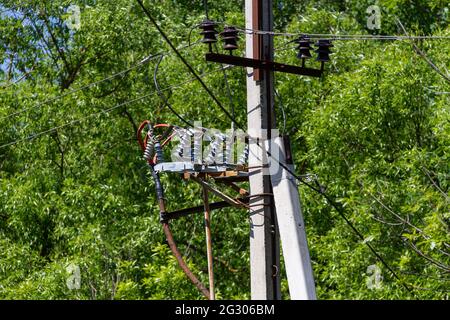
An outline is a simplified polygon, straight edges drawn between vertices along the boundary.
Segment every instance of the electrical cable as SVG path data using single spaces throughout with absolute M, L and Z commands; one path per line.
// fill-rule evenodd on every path
M 89 84 L 69 91 L 59 96 L 49 99 L 34 106 L 29 108 L 22 109 L 18 111 L 8 115 L 0 117 L 0 121 L 1 120 L 15 116 L 31 110 L 36 109 L 55 101 L 68 96 L 75 93 L 92 87 L 100 83 L 113 79 L 130 71 L 150 61 L 159 55 L 150 55 L 142 60 L 137 64 L 131 67 L 103 79 Z
M 203 1 L 205 12 L 206 19 L 209 20 L 209 13 L 208 2 L 207 0 L 203 0 Z
M 191 39 L 192 31 L 199 27 L 200 25 L 201 24 L 197 24 L 193 26 L 192 26 L 189 31 L 188 36 L 188 46 L 192 45 L 191 44 Z M 201 43 L 201 41 L 197 41 L 200 43 Z
M 414 38 L 410 37 L 404 26 L 398 18 L 396 18 L 396 21 L 406 35 L 406 37 L 410 39 L 413 47 L 416 52 L 417 53 L 431 66 L 433 70 L 434 70 L 445 80 L 450 83 L 450 76 L 447 75 L 429 59 L 425 53 L 414 43 Z
M 159 111 L 163 110 L 165 106 L 167 106 L 175 116 L 183 122 L 183 123 L 189 125 L 187 126 L 192 126 L 192 124 L 186 120 L 180 115 L 179 115 L 170 103 L 164 94 L 160 89 L 157 78 L 157 73 L 159 69 L 159 66 L 162 61 L 164 57 L 162 54 L 156 64 L 156 66 L 154 72 L 154 78 L 153 76 L 155 87 L 159 96 L 164 103 L 164 104 L 159 110 Z
M 54 132 L 60 129 L 80 123 L 88 119 L 102 114 L 109 113 L 114 110 L 131 103 L 137 101 L 141 100 L 147 97 L 154 95 L 154 93 L 148 94 L 119 104 L 111 108 L 105 109 L 99 112 L 93 113 L 85 117 L 71 121 L 59 126 L 43 131 L 37 133 L 21 139 L 16 140 L 0 146 L 0 150 L 1 149 L 17 144 L 21 142 L 33 140 L 38 137 L 44 135 Z
M 164 39 L 180 59 L 183 63 L 194 76 L 213 100 L 218 106 L 227 116 L 227 117 L 232 118 L 231 114 L 224 107 L 214 94 L 205 83 L 193 68 L 174 45 L 152 16 L 141 0 L 136 0 L 141 7 L 144 13 L 155 27 Z M 244 128 L 240 125 L 238 125 L 239 128 Z
M 296 33 L 280 32 L 266 31 L 262 30 L 243 27 L 235 26 L 237 31 L 247 34 L 253 34 L 274 36 L 295 37 L 308 37 L 313 39 L 336 40 L 397 40 L 401 41 L 413 39 L 416 40 L 450 40 L 450 36 L 409 36 L 391 35 L 349 34 L 341 34 L 333 33 L 335 34 L 305 33 Z M 215 21 L 216 23 L 224 25 L 228 23 L 221 21 Z
M 236 124 L 239 129 L 245 131 L 241 125 L 230 114 L 221 104 L 212 92 L 198 76 L 192 67 L 178 51 L 164 32 L 151 15 L 143 4 L 141 0 L 137 0 L 146 15 L 166 41 L 170 46 L 173 49 L 189 70 L 199 81 L 203 87 L 213 99 L 219 107 L 225 114 L 229 118 Z M 357 235 L 364 240 L 364 237 L 356 228 L 335 203 L 323 190 L 319 190 L 312 186 L 308 183 L 299 178 L 296 174 L 292 172 L 288 166 L 282 163 L 277 159 L 268 151 L 266 151 L 268 156 L 278 162 L 278 164 L 290 174 L 301 182 L 320 194 L 337 210 L 339 214 Z M 395 272 L 368 242 L 364 243 L 369 247 L 371 251 L 380 261 L 407 290 L 412 293 L 411 289 L 405 284 Z M 257 145 L 264 149 L 258 142 Z
M 69 91 L 63 94 L 53 98 L 49 99 L 38 104 L 32 107 L 26 108 L 15 112 L 5 116 L 0 117 L 0 121 L 1 120 L 16 116 L 31 110 L 37 109 L 57 100 L 61 99 L 77 92 L 85 90 L 90 88 L 103 82 L 111 80 L 117 77 L 125 74 L 129 72 L 134 69 L 146 64 L 152 60 L 162 55 L 170 55 L 170 53 L 159 53 L 157 54 L 153 54 L 146 57 L 136 64 L 126 69 L 98 81 L 93 82 L 86 85 Z M 196 42 L 192 44 L 180 47 L 180 50 L 193 46 L 200 42 Z
M 6 144 L 0 145 L 0 150 L 9 146 L 15 145 L 21 142 L 34 140 L 36 138 L 43 135 L 54 132 L 62 128 L 71 126 L 82 122 L 87 119 L 103 113 L 108 113 L 122 106 L 145 98 L 156 94 L 156 91 L 151 93 L 132 100 L 122 103 L 117 106 L 107 109 L 100 111 L 101 112 L 91 114 L 83 118 L 78 119 L 67 123 L 60 126 L 54 127 L 50 129 L 36 133 L 25 138 L 15 140 Z M 196 78 L 192 78 L 188 80 L 162 89 L 160 91 L 166 91 L 175 88 L 179 88 L 196 80 Z M 209 75 L 217 72 L 221 72 L 222 68 L 213 71 L 207 72 L 202 74 L 201 77 L 205 77 Z
M 409 36 L 387 35 L 380 35 L 346 34 L 326 34 L 304 33 L 291 33 L 281 32 L 265 31 L 256 29 L 236 27 L 239 32 L 247 34 L 253 34 L 275 36 L 295 37 L 299 37 L 303 36 L 316 39 L 341 40 L 408 40 L 412 39 L 419 40 L 450 40 L 450 36 Z
M 224 81 L 225 83 L 228 97 L 230 105 L 232 118 L 235 118 L 235 111 L 233 97 L 230 87 L 226 70 L 224 68 L 223 70 Z M 203 0 L 203 1 L 205 12 L 206 19 L 209 20 L 209 13 L 208 2 L 207 0 Z M 232 122 L 231 128 L 233 132 L 235 131 L 234 122 Z M 214 44 L 217 53 L 218 53 L 218 49 L 216 44 Z M 189 43 L 190 41 L 190 33 L 189 35 Z
M 0 89 L 3 90 L 4 90 L 16 85 L 31 74 L 35 69 L 36 67 L 37 61 L 36 61 L 38 57 L 36 56 L 34 62 L 32 66 L 29 70 L 29 71 L 24 72 L 22 76 L 20 76 L 20 78 L 6 85 L 0 85 Z
M 176 259 L 181 269 L 190 280 L 207 299 L 211 299 L 213 296 L 203 283 L 196 277 L 187 264 L 178 248 L 169 225 L 169 220 L 166 216 L 167 214 L 165 197 L 164 196 L 164 190 L 158 172 L 156 172 L 154 166 L 156 162 L 151 160 L 151 150 L 146 159 L 152 175 L 155 185 L 156 197 L 157 197 L 160 214 L 160 220 L 169 248 Z M 141 134 L 144 127 L 147 126 L 149 130 L 146 135 L 146 141 L 148 137 L 148 142 L 150 145 L 154 141 L 154 152 L 157 154 L 162 151 L 161 147 L 157 147 L 156 142 L 159 146 L 159 139 L 153 136 L 153 130 L 156 126 L 152 127 L 147 119 L 141 124 L 137 133 L 138 140 L 144 155 L 147 153 L 148 148 L 148 144 L 142 142 L 142 138 Z M 157 125 L 158 126 L 169 126 L 165 124 Z
M 404 288 L 414 296 L 415 296 L 411 289 L 398 275 L 381 256 L 370 243 L 364 241 L 365 238 L 362 234 L 346 216 L 343 208 L 325 192 L 326 188 L 325 188 L 316 182 L 319 186 L 318 188 L 314 187 L 303 179 L 292 172 L 292 170 L 273 156 L 269 151 L 266 151 L 269 157 L 276 161 L 280 166 L 290 174 L 298 181 L 317 193 L 326 199 L 329 204 L 336 210 L 341 217 L 352 230 L 363 242 L 370 250 L 374 255 L 388 270 L 400 283 Z

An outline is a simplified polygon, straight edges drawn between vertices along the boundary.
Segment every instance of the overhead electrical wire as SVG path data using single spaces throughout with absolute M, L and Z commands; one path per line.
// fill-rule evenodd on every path
M 234 119 L 235 117 L 235 112 L 234 101 L 230 86 L 226 69 L 223 69 L 223 76 L 225 84 L 231 110 L 231 114 Z M 207 20 L 209 20 L 209 16 L 208 1 L 204 0 L 205 15 Z M 232 122 L 231 127 L 231 128 L 233 132 L 235 131 L 235 127 L 234 122 Z M 217 53 L 219 51 L 216 44 L 214 44 L 214 47 Z M 189 35 L 189 44 L 190 42 L 191 32 Z M 192 33 L 192 28 L 191 31 Z
M 372 245 L 368 242 L 363 240 L 366 239 L 362 233 L 358 230 L 345 214 L 344 208 L 333 199 L 326 193 L 326 189 L 322 186 L 316 181 L 316 183 L 320 186 L 317 188 L 311 185 L 303 179 L 299 179 L 296 175 L 290 172 L 298 181 L 325 198 L 331 207 L 332 207 L 336 210 L 341 217 L 357 236 L 369 249 L 374 255 L 388 270 L 399 282 L 403 287 L 415 297 L 414 293 L 413 293 L 411 288 L 406 283 L 381 256 Z
M 241 33 L 250 34 L 264 35 L 284 37 L 308 37 L 314 39 L 341 40 L 391 40 L 406 41 L 411 39 L 416 40 L 450 40 L 450 36 L 431 36 L 423 35 L 413 36 L 391 35 L 381 35 L 359 34 L 351 34 L 329 33 L 302 33 L 284 32 L 266 31 L 257 29 L 242 27 L 234 25 L 237 31 Z M 222 21 L 214 21 L 217 23 L 224 25 L 233 25 Z
M 180 115 L 177 112 L 170 103 L 167 98 L 161 90 L 157 79 L 157 75 L 159 68 L 159 66 L 162 61 L 164 57 L 162 54 L 156 64 L 154 72 L 154 78 L 153 76 L 155 87 L 159 96 L 164 103 L 164 105 L 160 108 L 159 112 L 160 111 L 166 106 L 168 107 L 173 114 L 185 124 L 189 126 L 193 126 L 190 122 L 186 120 Z
M 295 37 L 299 37 L 303 36 L 316 39 L 343 40 L 406 40 L 450 40 L 450 36 L 416 36 L 384 35 L 375 35 L 353 34 L 330 34 L 308 33 L 293 33 L 281 32 L 265 31 L 256 29 L 246 28 L 237 27 L 236 29 L 242 33 L 274 36 Z
M 16 85 L 31 74 L 35 69 L 36 65 L 36 61 L 32 66 L 29 71 L 24 72 L 18 79 L 11 82 L 5 85 L 0 85 L 0 89 L 3 90 L 5 90 L 11 87 Z
M 413 47 L 417 54 L 418 54 L 430 65 L 432 69 L 438 73 L 443 79 L 450 83 L 450 76 L 446 74 L 430 60 L 426 54 L 415 44 L 414 39 L 413 37 L 409 36 L 408 31 L 407 33 L 406 29 L 398 18 L 397 17 L 396 21 L 406 35 L 411 41 Z
M 153 95 L 154 93 L 151 94 L 148 94 L 119 104 L 113 107 L 94 113 L 82 118 L 71 121 L 59 126 L 43 131 L 31 135 L 25 138 L 19 139 L 0 146 L 0 150 L 1 149 L 17 144 L 21 142 L 33 140 L 38 137 L 54 132 L 60 129 L 80 123 L 88 119 L 102 114 L 109 113 L 114 110 L 131 103 L 137 101 L 141 100 L 145 98 Z
M 85 90 L 90 88 L 103 82 L 113 79 L 126 73 L 142 65 L 159 56 L 158 54 L 154 54 L 156 55 L 151 55 L 147 57 L 142 60 L 137 64 L 131 67 L 98 81 L 93 82 L 84 86 L 71 90 L 63 94 L 53 98 L 49 99 L 38 104 L 32 107 L 23 109 L 2 117 L 0 117 L 0 120 L 16 116 L 31 110 L 37 109 L 43 106 L 73 94 L 77 92 Z
M 108 81 L 125 74 L 139 67 L 148 63 L 152 60 L 162 55 L 170 55 L 170 53 L 158 53 L 156 54 L 152 54 L 146 57 L 134 65 L 117 73 L 111 75 L 107 77 L 100 80 L 96 81 L 75 89 L 73 89 L 61 95 L 51 98 L 31 107 L 22 109 L 7 115 L 0 117 L 0 121 L 11 117 L 17 116 L 23 113 L 36 109 L 38 109 L 53 102 L 73 94 L 88 89 L 106 81 Z M 195 42 L 192 44 L 180 47 L 180 50 L 193 46 L 200 42 Z
M 432 39 L 450 39 L 450 37 L 444 36 L 379 36 L 357 35 L 316 34 L 300 34 L 271 32 L 252 29 L 237 29 L 246 33 L 277 36 L 288 36 L 290 37 L 307 36 L 311 38 L 318 38 L 323 37 L 327 39 L 342 40 L 409 40 Z M 202 80 L 200 77 L 174 46 L 156 22 L 151 16 L 140 0 L 137 0 L 146 14 L 161 34 L 190 71 L 195 78 L 181 84 L 162 89 L 157 86 L 158 95 L 163 91 L 178 87 L 196 80 L 200 82 L 204 88 L 210 95 L 219 107 L 239 128 L 244 129 L 237 121 L 234 116 L 229 113 Z M 115 106 L 87 116 L 79 119 L 74 120 L 60 126 L 49 129 L 19 140 L 14 141 L 0 146 L 0 149 L 25 141 L 32 140 L 40 136 L 53 132 L 62 128 L 77 124 L 89 118 L 110 112 L 123 106 L 143 99 L 156 94 L 154 92 L 122 103 Z M 79 91 L 84 90 L 105 81 L 109 80 L 126 73 L 144 64 L 157 57 L 161 57 L 158 64 L 162 61 L 162 54 L 156 54 L 147 57 L 134 66 L 101 80 L 70 91 L 62 95 L 43 102 L 31 108 L 23 109 L 9 115 L 0 118 L 5 119 L 42 106 Z M 357 235 L 363 241 L 364 237 L 346 217 L 342 208 L 324 192 L 323 188 L 316 188 L 305 181 L 294 173 L 286 166 L 279 162 L 279 164 L 301 183 L 323 196 L 328 202 L 339 214 Z M 374 254 L 393 275 L 398 280 L 410 291 L 410 289 L 398 276 L 370 244 L 366 242 L 366 244 Z M 192 125 L 183 118 L 183 123 Z M 269 152 L 267 152 L 270 157 L 278 162 Z M 172 108 L 169 107 L 176 116 L 177 114 Z M 182 116 L 177 116 L 182 121 Z M 205 0 L 205 9 L 207 5 Z M 225 71 L 225 68 L 220 69 Z
M 2 145 L 0 145 L 0 149 L 2 149 L 22 142 L 34 140 L 36 138 L 56 131 L 62 128 L 71 126 L 82 122 L 85 120 L 101 114 L 108 113 L 123 106 L 143 99 L 154 95 L 158 92 L 153 92 L 142 96 L 125 102 L 110 108 L 105 109 L 99 112 L 93 113 L 85 117 L 71 121 L 62 125 L 33 134 L 21 139 L 18 139 Z M 179 88 L 185 85 L 196 81 L 196 78 L 192 78 L 186 81 L 160 89 L 160 91 L 167 91 L 174 88 Z M 209 75 L 214 73 L 221 72 L 223 68 L 220 68 L 215 70 L 201 74 L 200 77 L 205 77 Z
M 205 12 L 206 19 L 210 20 L 209 19 L 209 13 L 208 2 L 207 0 L 203 0 L 203 1 Z
M 146 15 L 176 54 L 183 62 L 189 70 L 202 85 L 207 92 L 229 119 L 235 123 L 238 128 L 244 131 L 246 130 L 237 121 L 222 105 L 215 95 L 197 75 L 192 67 L 178 51 L 171 41 L 157 23 L 143 4 L 141 0 L 137 0 Z M 274 160 L 284 169 L 301 183 L 305 185 L 325 198 L 328 202 L 338 213 L 350 227 L 360 239 L 364 240 L 365 239 L 361 232 L 360 232 L 346 216 L 343 209 L 326 193 L 322 187 L 316 188 L 305 181 L 294 173 L 289 167 L 278 160 L 268 151 L 266 151 L 267 155 Z M 403 287 L 413 295 L 414 295 L 411 289 L 397 274 L 373 247 L 370 243 L 364 242 L 370 250 L 399 282 Z M 259 143 L 257 145 L 263 148 Z
M 322 40 L 363 41 L 368 41 L 372 40 L 375 41 L 397 41 L 420 40 L 450 40 L 450 36 L 445 36 L 417 35 L 418 36 L 387 35 L 354 34 L 326 33 L 297 33 L 281 32 L 267 31 L 256 29 L 234 26 L 238 32 L 246 34 L 266 35 L 276 37 L 296 37 L 294 38 L 305 37 L 317 40 Z M 190 41 L 192 30 L 199 26 L 199 24 L 197 24 L 191 28 L 189 33 L 188 40 Z M 213 21 L 219 24 L 232 26 L 234 25 L 221 21 Z
M 231 114 L 226 109 L 209 88 L 193 68 L 174 45 L 152 16 L 141 0 L 136 0 L 141 7 L 143 11 L 150 21 L 155 27 L 167 43 L 172 49 L 180 59 L 183 63 L 207 92 L 213 100 L 218 106 L 227 116 L 227 117 L 232 118 Z M 240 124 L 238 128 L 243 128 Z

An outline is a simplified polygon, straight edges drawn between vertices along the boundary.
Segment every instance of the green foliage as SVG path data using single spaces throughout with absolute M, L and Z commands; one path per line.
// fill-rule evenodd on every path
M 0 9 L 12 9 L 0 15 L 0 56 L 4 59 L 0 69 L 0 145 L 21 139 L 18 144 L 0 149 L 0 299 L 202 299 L 201 295 L 186 278 L 168 249 L 159 221 L 153 186 L 135 138 L 136 125 L 142 120 L 180 124 L 157 95 L 153 81 L 154 61 L 109 80 L 69 94 L 69 90 L 77 89 L 133 66 L 148 55 L 171 51 L 146 19 L 136 2 L 127 0 L 17 1 L 3 0 Z M 277 101 L 277 118 L 282 119 L 281 106 L 287 115 L 285 132 L 291 135 L 298 174 L 316 173 L 320 181 L 345 209 L 347 217 L 363 233 L 365 240 L 361 241 L 324 199 L 308 189 L 300 188 L 319 299 L 448 299 L 450 236 L 449 230 L 450 147 L 449 96 L 435 93 L 449 91 L 449 83 L 431 69 L 406 41 L 336 41 L 332 61 L 326 68 L 326 76 L 319 80 L 284 74 L 276 74 L 276 86 L 283 102 Z M 378 3 L 382 11 L 382 27 L 377 34 L 402 34 L 395 21 L 398 17 L 410 32 L 422 35 L 450 35 L 447 0 L 413 1 L 399 0 L 359 1 L 275 0 L 275 24 L 278 31 L 316 33 L 366 34 L 367 6 Z M 249 259 L 248 224 L 245 212 L 227 209 L 214 212 L 212 218 L 217 294 L 220 299 L 249 299 Z M 191 29 L 205 17 L 203 1 L 146 1 L 146 5 L 178 47 L 200 40 L 197 30 Z M 226 130 L 231 124 L 214 106 L 198 82 L 189 82 L 165 92 L 174 108 L 188 120 L 202 119 L 204 126 Z M 202 216 L 197 215 L 175 222 L 171 226 L 180 249 L 191 267 L 204 283 L 208 282 Z M 203 62 L 204 46 L 192 46 L 181 51 L 199 73 L 209 73 L 204 79 L 227 108 L 231 109 L 222 72 L 212 72 L 219 66 Z M 164 175 L 163 181 L 170 210 L 201 204 L 199 187 L 174 176 Z M 159 67 L 158 80 L 162 89 L 189 81 L 192 77 L 175 55 L 167 55 Z M 210 17 L 231 24 L 244 25 L 242 1 L 209 1 Z M 242 69 L 227 70 L 237 119 L 245 124 L 246 78 Z M 449 40 L 424 40 L 417 44 L 441 69 L 449 59 Z M 81 7 L 81 30 L 70 30 L 65 23 L 70 3 Z M 413 291 L 413 296 L 372 254 L 366 243 L 371 244 Z M 368 289 L 369 266 L 378 266 L 383 278 L 380 287 Z M 292 50 L 276 50 L 276 60 L 292 64 L 299 64 Z M 84 121 L 28 141 L 29 136 L 86 117 Z M 70 289 L 66 283 L 73 275 L 70 265 L 80 269 L 80 287 Z M 97 116 L 89 115 L 147 94 L 145 98 Z M 275 37 L 276 49 L 290 48 L 289 38 Z M 283 280 L 283 296 L 288 297 L 287 282 Z M 23 109 L 28 110 L 11 117 L 5 117 Z M 315 68 L 319 63 L 308 61 Z

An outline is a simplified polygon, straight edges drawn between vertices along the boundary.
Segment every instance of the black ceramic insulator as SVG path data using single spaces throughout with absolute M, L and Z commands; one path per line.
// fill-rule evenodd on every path
M 330 48 L 334 47 L 330 40 L 319 40 L 316 44 L 316 45 L 318 48 L 318 49 L 314 51 L 319 54 L 316 60 L 324 63 L 330 61 L 330 55 L 332 52 Z
M 215 22 L 210 20 L 204 20 L 199 26 L 199 28 L 203 31 L 200 33 L 203 37 L 202 42 L 210 45 L 217 42 L 217 37 L 215 36 L 219 33 L 216 31 L 216 27 L 219 25 Z
M 237 31 L 235 27 L 227 27 L 229 26 L 225 27 L 223 32 L 220 34 L 224 43 L 224 49 L 229 51 L 231 55 L 234 50 L 238 49 L 237 40 L 238 42 L 238 29 Z

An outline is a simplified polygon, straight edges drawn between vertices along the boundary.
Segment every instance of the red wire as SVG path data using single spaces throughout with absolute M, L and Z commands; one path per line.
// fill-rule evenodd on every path
M 137 138 L 142 151 L 145 151 L 148 141 L 149 137 L 148 133 L 145 137 L 143 141 L 142 136 L 142 132 L 146 126 L 150 124 L 150 120 L 144 120 L 140 125 L 137 132 Z M 167 124 L 157 124 L 153 126 L 153 129 L 162 128 L 167 128 L 172 127 L 171 125 Z M 175 132 L 165 140 L 161 145 L 161 147 L 163 147 L 168 143 L 172 140 L 171 139 L 175 136 Z M 148 164 L 153 165 L 157 163 L 156 154 L 153 159 L 154 160 L 148 160 Z
M 143 152 L 144 151 L 145 151 L 147 139 L 147 136 L 145 142 L 142 139 L 142 132 L 145 126 L 149 124 L 151 122 L 148 120 L 144 120 L 140 125 L 137 131 L 137 136 L 138 142 Z
M 157 124 L 152 128 L 156 128 L 155 129 L 157 128 L 164 127 L 171 127 L 171 125 L 167 124 Z

